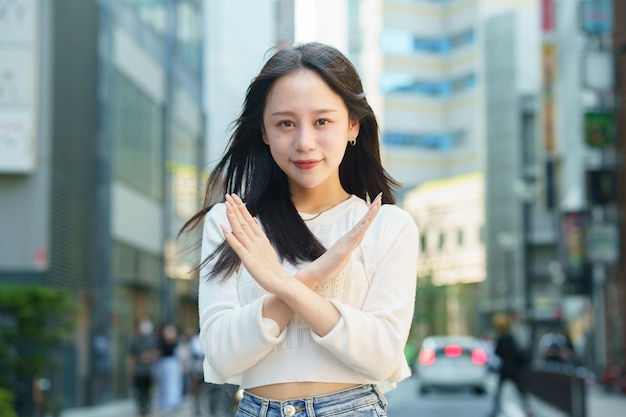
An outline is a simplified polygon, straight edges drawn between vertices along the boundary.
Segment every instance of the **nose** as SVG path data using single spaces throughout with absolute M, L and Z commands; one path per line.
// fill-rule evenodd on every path
M 315 149 L 316 145 L 316 141 L 315 132 L 312 128 L 306 126 L 297 128 L 294 137 L 294 149 L 300 152 L 303 152 Z

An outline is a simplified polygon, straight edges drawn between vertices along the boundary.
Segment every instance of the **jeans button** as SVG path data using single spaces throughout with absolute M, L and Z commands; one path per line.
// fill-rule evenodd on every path
M 291 417 L 295 414 L 296 410 L 294 406 L 290 404 L 288 405 L 286 405 L 283 410 L 285 416 L 290 417 Z

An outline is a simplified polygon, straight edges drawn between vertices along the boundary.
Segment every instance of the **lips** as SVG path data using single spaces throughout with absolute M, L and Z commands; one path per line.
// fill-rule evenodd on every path
M 311 169 L 318 165 L 320 161 L 318 160 L 300 160 L 292 162 L 294 163 L 294 164 L 297 168 L 306 170 Z

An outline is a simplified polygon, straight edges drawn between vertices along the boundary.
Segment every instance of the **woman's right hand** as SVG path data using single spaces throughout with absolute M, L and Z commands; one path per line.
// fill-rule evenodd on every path
M 314 261 L 302 268 L 296 273 L 296 277 L 312 289 L 329 279 L 333 278 L 339 274 L 347 264 L 353 251 L 362 241 L 366 232 L 380 209 L 382 202 L 382 194 L 380 192 L 372 202 L 367 212 L 356 225 L 336 242 L 322 255 Z

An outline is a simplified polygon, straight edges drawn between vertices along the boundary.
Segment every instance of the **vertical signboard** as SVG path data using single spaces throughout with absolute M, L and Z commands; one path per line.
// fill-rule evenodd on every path
M 543 39 L 541 49 L 541 61 L 542 69 L 541 73 L 542 93 L 542 134 L 543 150 L 547 155 L 551 155 L 555 152 L 556 144 L 555 118 L 556 114 L 555 103 L 555 86 L 557 74 L 557 51 L 556 44 L 553 38 L 555 27 L 555 9 L 554 0 L 541 0 L 541 19 L 542 35 Z
M 540 110 L 539 137 L 542 151 L 545 157 L 545 204 L 547 209 L 553 210 L 557 200 L 557 187 L 556 180 L 558 168 L 554 157 L 557 147 L 557 140 L 556 117 L 557 113 L 556 98 L 557 60 L 557 49 L 554 32 L 556 23 L 555 12 L 555 0 L 541 0 L 540 21 L 542 39 L 540 55 L 541 63 L 541 83 Z
M 590 36 L 601 36 L 609 34 L 613 31 L 613 0 L 585 0 L 580 3 L 581 11 L 580 13 L 582 29 Z
M 586 256 L 586 230 L 587 226 L 584 213 L 580 212 L 568 212 L 562 214 L 561 225 L 561 234 L 563 238 L 561 250 L 561 262 L 564 268 L 566 278 L 564 291 L 569 294 L 588 294 L 590 287 L 590 273 Z
M 556 45 L 552 42 L 544 42 L 542 46 L 542 76 L 543 98 L 543 130 L 542 134 L 544 150 L 547 154 L 554 154 L 556 144 L 555 119 L 555 97 L 556 61 Z
M 0 0 L 0 166 L 0 174 L 5 173 L 17 174 L 31 172 L 35 166 L 35 129 L 37 94 L 37 26 L 38 13 L 36 0 Z

